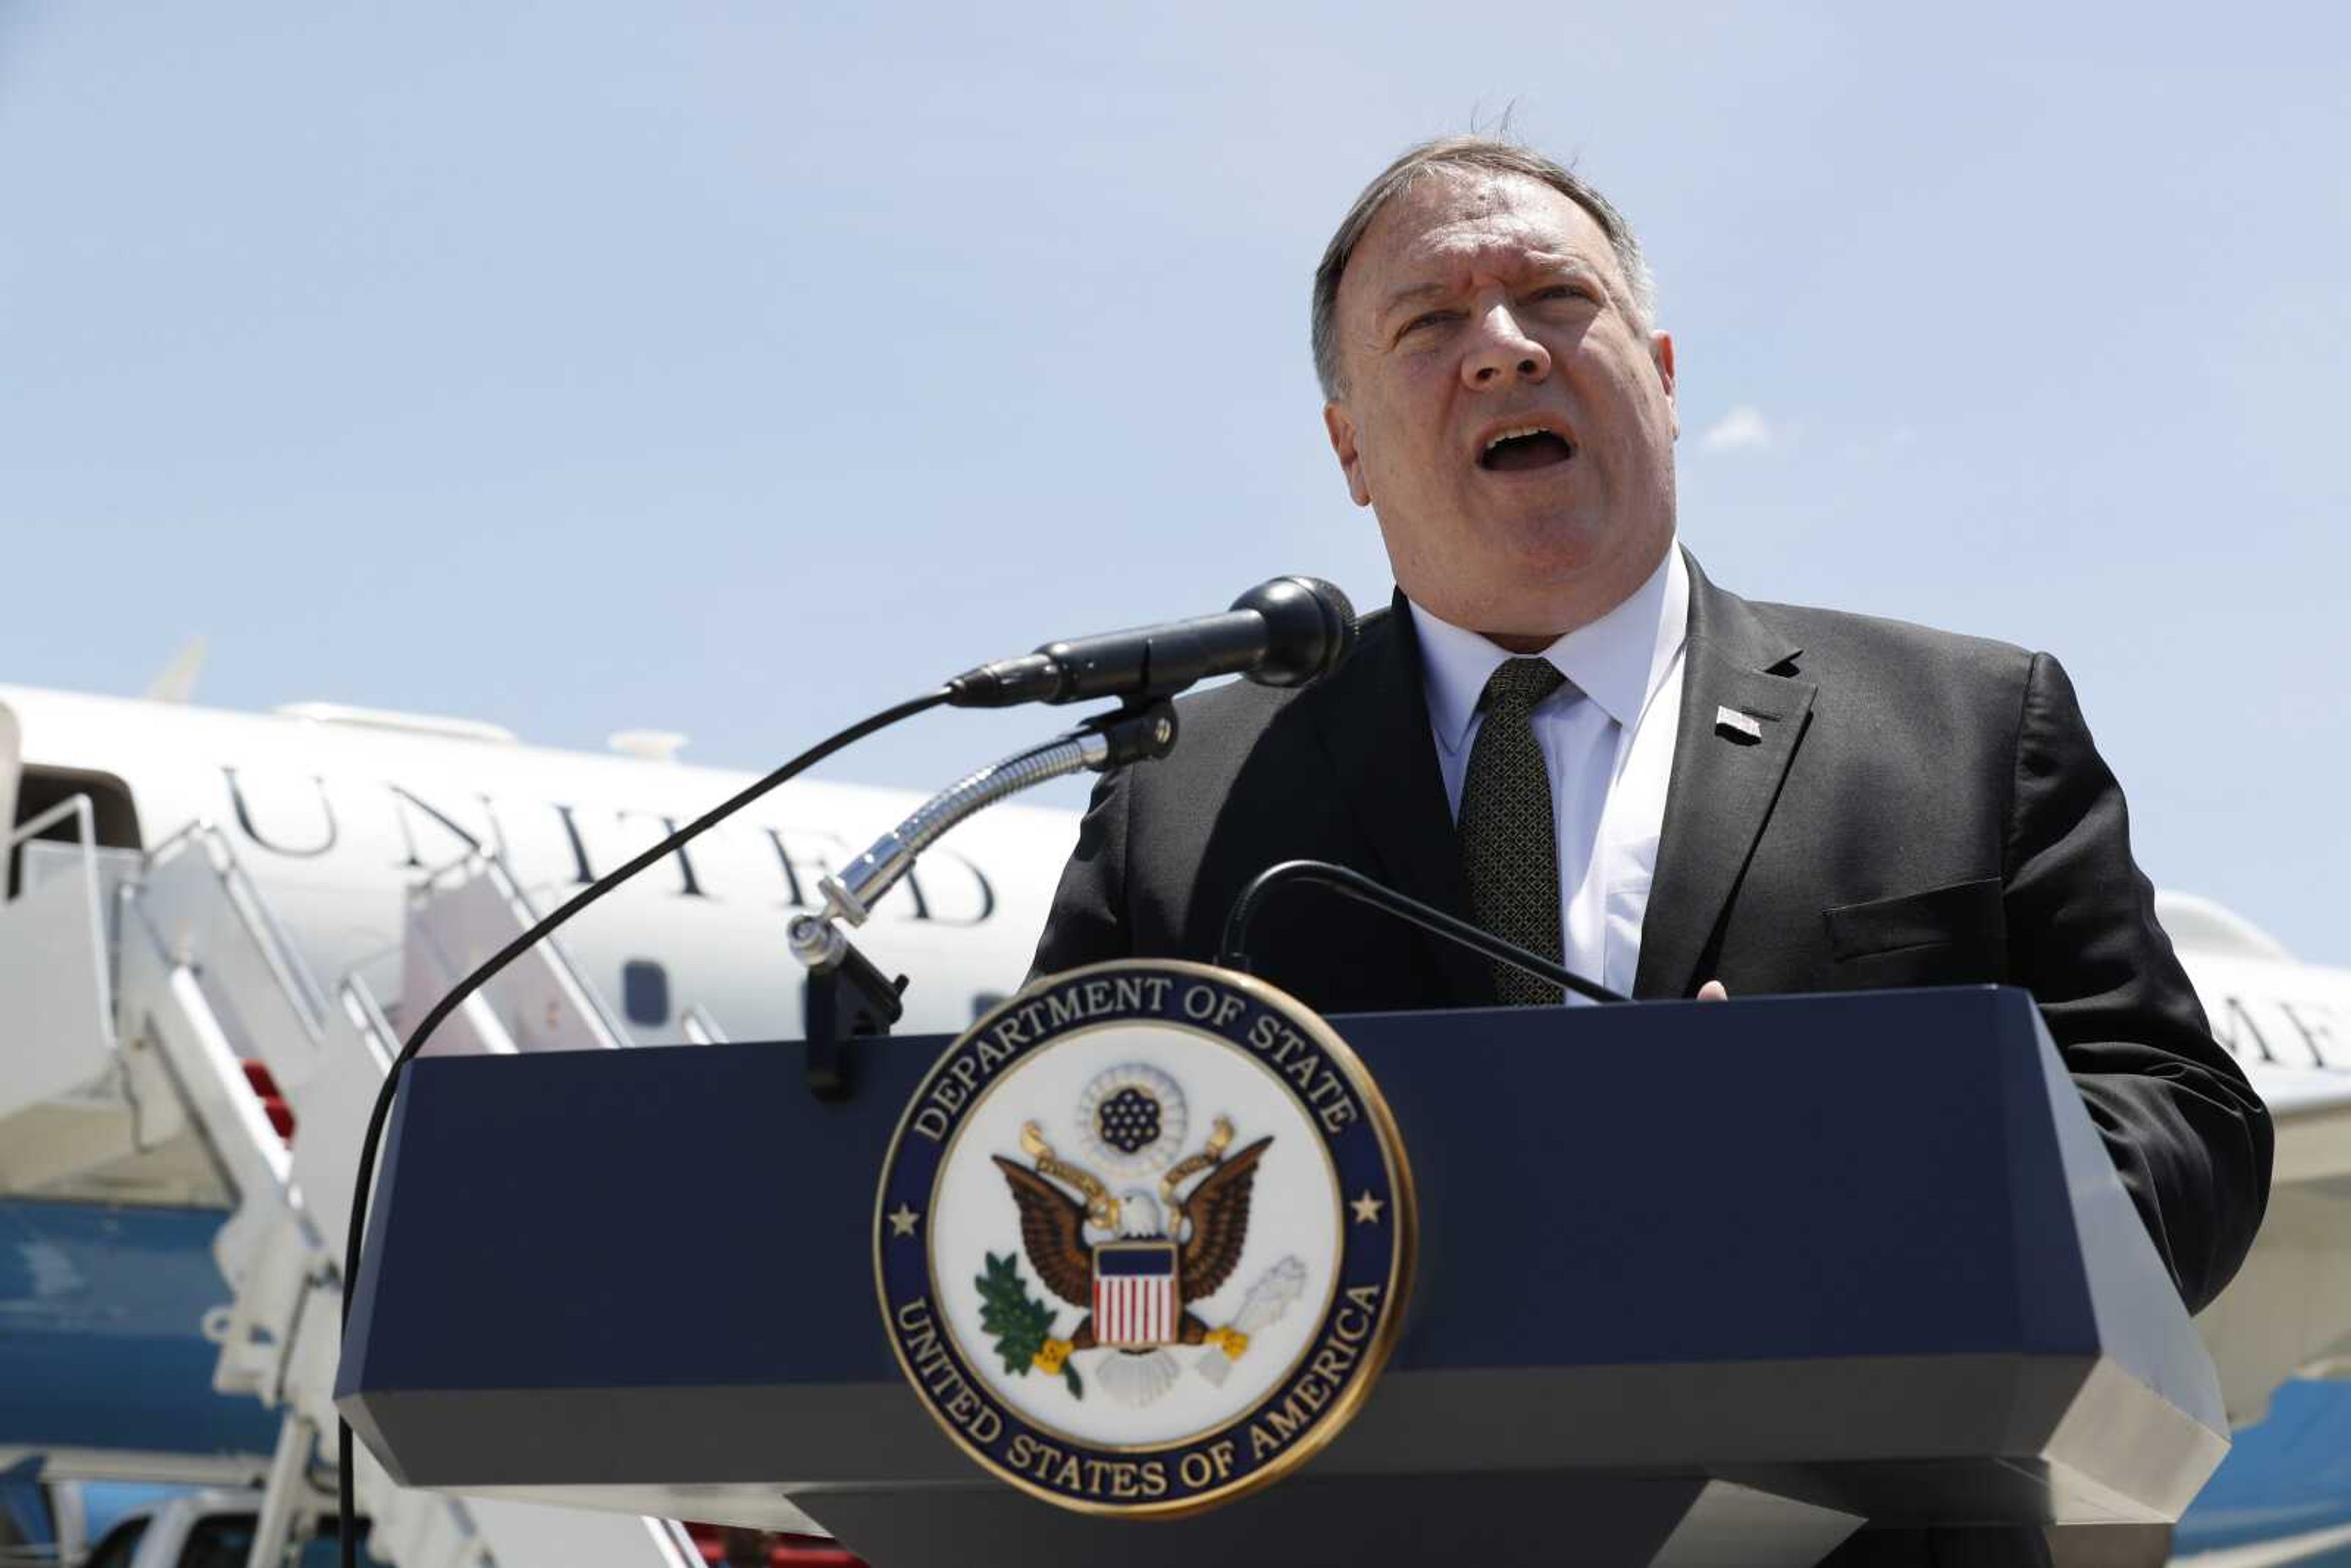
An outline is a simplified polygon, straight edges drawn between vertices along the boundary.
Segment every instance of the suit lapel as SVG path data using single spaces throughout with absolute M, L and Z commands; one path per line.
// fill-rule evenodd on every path
M 1397 891 L 1465 920 L 1470 918 L 1468 893 L 1437 758 L 1412 618 L 1400 591 L 1374 637 L 1368 631 L 1357 658 L 1313 694 L 1315 715 L 1344 798 L 1377 863 L 1363 868 Z M 1419 938 L 1446 982 L 1447 1000 L 1460 1006 L 1490 1006 L 1495 998 L 1490 971 L 1481 956 L 1424 933 Z
M 1817 685 L 1774 669 L 1788 665 L 1801 650 L 1765 626 L 1743 600 L 1715 588 L 1690 560 L 1691 615 L 1675 754 L 1650 899 L 1645 921 L 1634 993 L 1642 998 L 1686 997 L 1708 977 L 1696 971 L 1766 822 L 1807 724 Z M 1751 733 L 1741 722 L 1718 723 L 1720 709 L 1753 721 Z

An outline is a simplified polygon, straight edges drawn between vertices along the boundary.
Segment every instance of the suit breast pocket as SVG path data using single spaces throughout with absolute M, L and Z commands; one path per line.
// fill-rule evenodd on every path
M 1959 984 L 2000 981 L 2005 974 L 2005 933 L 2001 883 L 1995 878 L 1964 882 L 1921 892 L 1828 909 L 1824 914 L 1833 957 L 1852 980 L 1869 985 Z

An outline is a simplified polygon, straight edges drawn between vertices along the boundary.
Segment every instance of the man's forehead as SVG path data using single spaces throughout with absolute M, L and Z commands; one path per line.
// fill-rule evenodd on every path
M 1499 265 L 1522 259 L 1539 263 L 1577 259 L 1597 262 L 1612 254 L 1604 231 L 1578 203 L 1547 184 L 1520 175 L 1447 170 L 1425 177 L 1388 204 L 1371 225 L 1353 259 L 1364 262 L 1364 278 L 1384 298 L 1390 289 L 1482 263 Z

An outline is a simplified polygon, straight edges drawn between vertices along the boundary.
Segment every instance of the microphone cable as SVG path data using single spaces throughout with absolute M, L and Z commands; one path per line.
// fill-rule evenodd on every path
M 340 1326 L 345 1335 L 353 1304 L 376 1154 L 402 1071 L 444 1020 L 506 966 L 610 891 L 782 784 L 848 746 L 895 723 L 950 702 L 950 688 L 943 686 L 853 724 L 797 757 L 585 888 L 481 965 L 442 998 L 415 1027 L 387 1070 L 363 1135 L 354 1183 L 342 1277 Z M 349 1422 L 338 1412 L 338 1521 L 340 1568 L 359 1568 L 356 1537 L 354 1435 Z

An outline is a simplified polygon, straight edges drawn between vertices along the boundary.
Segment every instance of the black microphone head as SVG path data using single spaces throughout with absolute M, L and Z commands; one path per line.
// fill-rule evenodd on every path
M 1351 603 L 1340 589 L 1324 580 L 1295 575 L 1273 579 L 1245 592 L 1230 607 L 1236 611 L 1253 611 L 1264 618 L 1269 631 L 1265 655 L 1249 674 L 1249 680 L 1273 686 L 1300 686 L 1334 672 L 1352 652 L 1356 639 L 1355 615 Z

